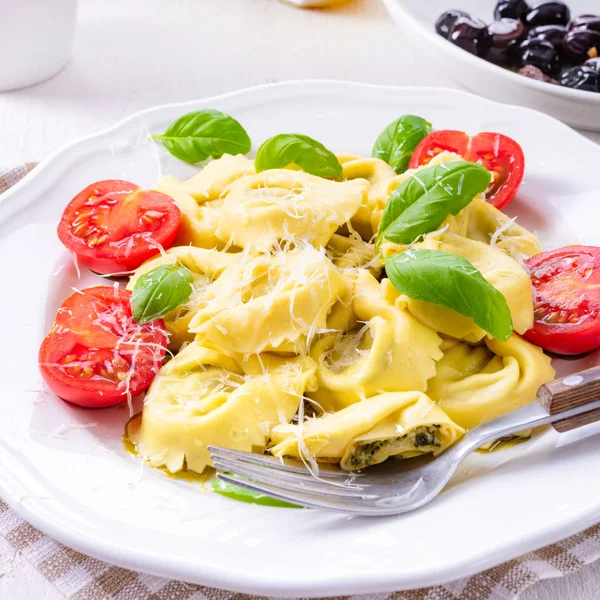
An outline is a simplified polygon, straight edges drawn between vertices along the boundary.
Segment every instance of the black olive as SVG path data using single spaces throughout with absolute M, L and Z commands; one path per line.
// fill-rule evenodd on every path
M 561 77 L 560 80 L 561 85 L 567 87 L 585 91 L 600 92 L 600 73 L 599 73 L 590 67 L 584 66 L 576 66 L 564 72 Z
M 494 12 L 494 19 L 499 20 L 503 18 L 516 19 L 522 20 L 525 16 L 529 9 L 529 6 L 525 0 L 498 0 Z
M 527 13 L 524 19 L 525 24 L 529 27 L 536 27 L 540 25 L 549 25 L 556 24 L 566 26 L 570 19 L 570 11 L 568 7 L 565 3 L 558 1 L 546 1 L 534 5 Z
M 524 40 L 526 29 L 520 20 L 514 19 L 503 18 L 493 22 L 488 27 L 488 32 L 491 38 L 491 47 L 486 58 L 489 61 L 499 65 L 504 66 L 514 63 L 518 57 L 519 44 Z
M 480 57 L 485 57 L 490 49 L 491 43 L 491 38 L 487 30 L 486 24 L 478 18 L 470 17 L 459 17 L 456 21 L 451 30 L 448 39 L 454 44 L 471 53 Z
M 589 29 L 574 29 L 566 33 L 563 44 L 565 54 L 569 60 L 575 63 L 580 63 L 593 56 L 590 52 L 597 54 L 600 53 L 600 32 Z
M 557 74 L 560 68 L 560 63 L 559 54 L 551 43 L 545 40 L 539 39 L 527 39 L 519 46 L 520 59 L 519 63 L 521 67 L 531 65 L 538 67 L 541 71 L 550 76 Z
M 450 31 L 458 18 L 463 17 L 469 17 L 469 14 L 463 11 L 459 10 L 448 10 L 440 15 L 435 24 L 435 28 L 437 33 L 447 39 L 448 39 Z
M 563 42 L 566 31 L 566 27 L 561 25 L 542 25 L 530 29 L 527 35 L 528 38 L 542 39 L 551 43 L 559 53 L 562 52 Z
M 572 20 L 568 27 L 569 31 L 576 29 L 588 29 L 596 31 L 600 33 L 600 16 L 594 15 L 582 15 Z
M 592 68 L 594 70 L 600 74 L 600 57 L 595 57 L 587 60 L 583 63 L 583 66 Z

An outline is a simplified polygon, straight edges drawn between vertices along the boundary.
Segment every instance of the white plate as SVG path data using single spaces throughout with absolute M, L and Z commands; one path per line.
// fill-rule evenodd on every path
M 391 16 L 407 35 L 411 36 L 418 51 L 427 54 L 433 66 L 443 70 L 469 89 L 498 101 L 530 107 L 547 113 L 577 128 L 600 132 L 600 93 L 576 90 L 532 80 L 479 58 L 450 43 L 435 32 L 434 24 L 439 15 L 449 9 L 462 9 L 488 23 L 493 20 L 493 11 L 495 0 L 424 0 L 383 0 Z M 573 17 L 594 11 L 590 0 L 568 0 Z
M 210 99 L 160 107 L 141 112 L 100 133 L 78 141 L 53 154 L 0 200 L 0 253 L 3 279 L 0 312 L 4 316 L 0 349 L 0 494 L 22 517 L 60 541 L 90 555 L 134 569 L 248 593 L 291 597 L 376 592 L 425 586 L 466 576 L 581 530 L 600 519 L 600 480 L 597 476 L 600 453 L 600 424 L 559 436 L 551 430 L 507 452 L 473 456 L 442 495 L 428 507 L 407 516 L 371 520 L 318 511 L 271 508 L 240 503 L 206 493 L 152 471 L 124 451 L 120 438 L 128 414 L 124 406 L 100 411 L 77 409 L 42 391 L 36 363 L 37 349 L 60 303 L 76 287 L 84 287 L 98 279 L 86 272 L 79 282 L 73 264 L 54 233 L 64 205 L 90 181 L 121 177 L 149 187 L 163 171 L 182 176 L 194 171 L 148 140 L 148 132 L 160 132 L 180 114 L 203 107 L 214 107 L 234 115 L 244 124 L 256 145 L 274 133 L 298 131 L 315 137 L 337 151 L 368 154 L 378 133 L 392 119 L 405 112 L 425 115 L 439 128 L 501 131 L 521 141 L 528 161 L 520 198 L 511 205 L 523 224 L 535 229 L 549 246 L 582 241 L 598 244 L 600 148 L 551 118 L 529 110 L 496 104 L 465 93 L 442 89 L 408 89 L 329 82 L 296 82 L 256 88 Z M 598 363 L 597 355 L 557 366 L 564 372 Z

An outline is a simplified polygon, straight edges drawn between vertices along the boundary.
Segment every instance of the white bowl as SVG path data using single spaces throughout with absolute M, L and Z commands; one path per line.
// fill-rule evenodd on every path
M 600 132 L 600 93 L 576 90 L 533 80 L 488 62 L 469 53 L 450 43 L 435 32 L 434 23 L 441 13 L 450 9 L 461 9 L 488 22 L 493 21 L 494 0 L 392 0 L 383 0 L 392 18 L 407 34 L 411 35 L 422 52 L 427 54 L 433 64 L 472 91 L 502 102 L 530 107 L 549 114 L 577 128 Z M 572 16 L 600 12 L 594 6 L 598 0 L 567 0 Z

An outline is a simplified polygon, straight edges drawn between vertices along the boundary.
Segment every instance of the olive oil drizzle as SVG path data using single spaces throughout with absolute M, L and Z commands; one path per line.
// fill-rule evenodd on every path
M 515 446 L 529 442 L 532 438 L 531 436 L 527 437 L 517 437 L 511 437 L 511 438 L 495 440 L 489 448 L 478 448 L 475 452 L 482 454 L 489 454 L 494 452 L 498 452 L 505 451 Z
M 164 466 L 156 467 L 150 465 L 146 459 L 145 462 L 146 466 L 163 475 L 171 479 L 184 481 L 192 483 L 198 483 L 203 486 L 215 476 L 216 471 L 213 467 L 208 467 L 201 473 L 190 470 L 184 465 L 183 469 L 176 472 L 172 472 Z M 132 440 L 130 434 L 130 428 L 138 426 L 141 419 L 141 412 L 131 418 L 127 423 L 125 427 L 125 432 L 122 436 L 122 441 L 125 451 L 138 459 L 142 459 L 138 452 L 135 444 Z

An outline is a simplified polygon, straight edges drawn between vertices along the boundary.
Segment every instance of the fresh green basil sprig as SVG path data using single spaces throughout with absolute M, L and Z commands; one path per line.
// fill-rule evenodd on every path
M 132 315 L 135 321 L 141 325 L 163 317 L 172 310 L 184 303 L 189 299 L 192 293 L 193 276 L 187 268 L 175 265 L 162 265 L 140 276 L 134 286 L 131 301 Z
M 151 136 L 153 140 L 161 141 L 167 150 L 176 157 L 188 163 L 195 163 L 203 161 L 210 157 L 219 159 L 224 153 L 234 154 L 247 154 L 251 148 L 251 140 L 247 133 L 238 121 L 232 117 L 219 111 L 211 109 L 205 109 L 183 115 L 168 127 L 164 134 Z
M 461 160 L 439 164 L 422 169 L 402 182 L 391 195 L 384 210 L 377 235 L 377 243 L 381 244 L 383 239 L 399 244 L 409 244 L 415 241 L 419 236 L 436 230 L 450 214 L 455 215 L 471 202 L 476 195 L 486 190 L 491 180 L 491 174 L 482 165 Z
M 268 139 L 259 147 L 255 161 L 256 172 L 272 169 L 285 168 L 292 164 L 297 166 L 307 173 L 325 178 L 339 180 L 343 179 L 342 167 L 336 156 L 321 143 L 305 135 L 297 134 L 279 134 Z
M 513 328 L 511 313 L 505 298 L 502 293 L 486 281 L 480 272 L 468 261 L 460 256 L 436 250 L 422 249 L 410 249 L 386 258 L 385 267 L 387 276 L 398 291 L 414 299 L 421 300 L 444 306 L 473 319 L 476 324 L 495 338 L 504 341 L 510 337 Z
M 404 173 L 407 169 L 414 150 L 424 137 L 428 135 L 432 129 L 431 123 L 416 115 L 403 115 L 388 125 L 378 137 L 372 151 L 372 157 L 381 159 L 388 163 L 398 174 Z
M 219 494 L 235 500 L 250 503 L 268 506 L 272 506 L 288 508 L 300 508 L 299 506 L 283 501 L 253 490 L 214 478 L 211 485 L 213 491 Z

